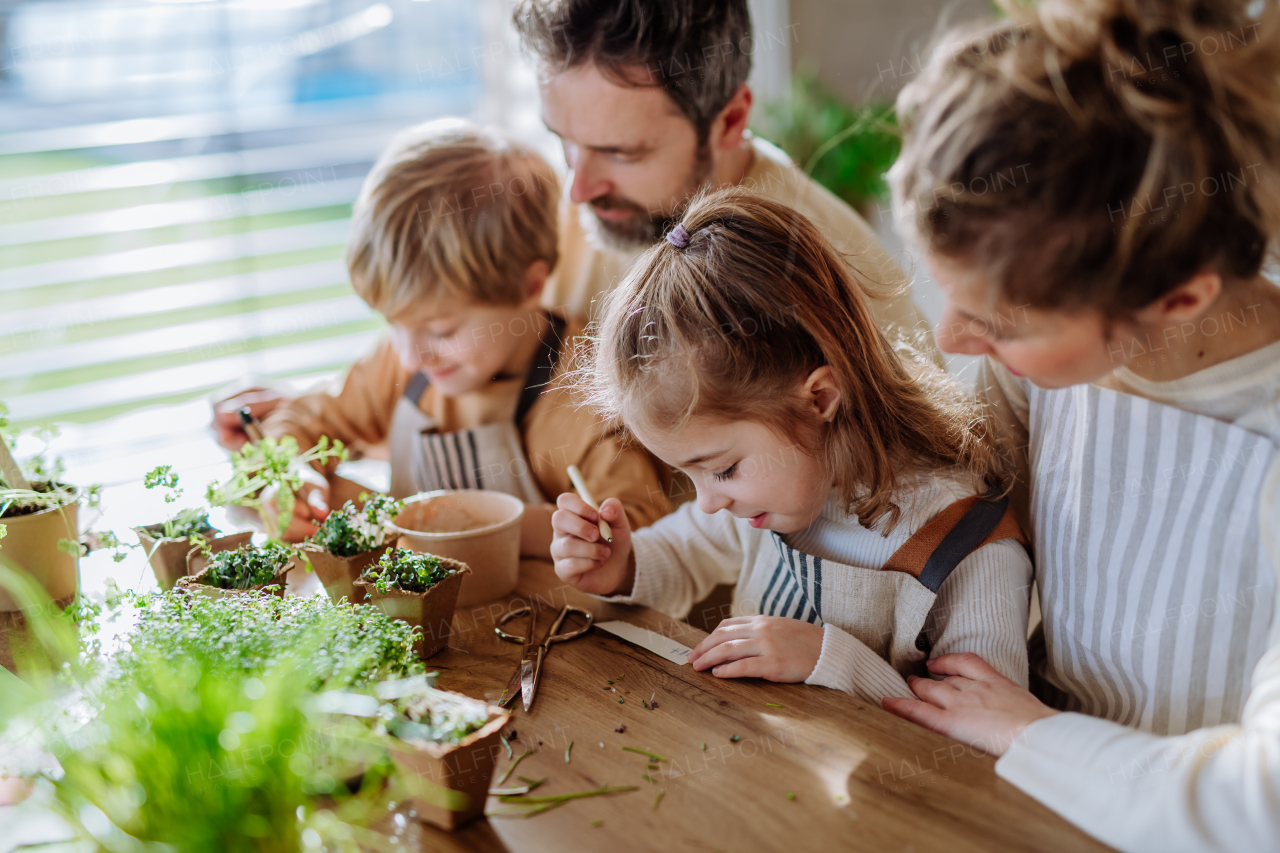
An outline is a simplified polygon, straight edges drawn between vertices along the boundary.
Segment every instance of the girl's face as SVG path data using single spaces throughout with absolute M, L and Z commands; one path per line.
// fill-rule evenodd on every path
M 930 255 L 925 261 L 948 302 L 935 330 L 938 345 L 944 352 L 968 355 L 989 355 L 1014 373 L 1043 388 L 1059 388 L 1096 381 L 1125 363 L 1125 346 L 1113 342 L 1101 313 L 1088 311 L 1073 314 L 991 302 L 987 282 L 980 273 L 946 258 Z
M 709 514 L 725 510 L 739 518 L 749 519 L 751 526 L 783 533 L 794 533 L 808 528 L 819 515 L 833 485 L 831 473 L 818 457 L 816 448 L 802 446 L 753 421 L 730 421 L 699 415 L 681 430 L 633 429 L 638 439 L 651 451 L 669 465 L 688 474 L 696 487 L 699 510 Z

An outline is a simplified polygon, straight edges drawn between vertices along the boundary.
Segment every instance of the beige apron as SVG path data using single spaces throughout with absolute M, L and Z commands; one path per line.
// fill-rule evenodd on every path
M 1055 390 L 1029 389 L 1030 421 L 1031 511 L 1043 623 L 1043 646 L 1033 642 L 1033 689 L 1051 704 L 1160 734 L 1178 734 L 1206 726 L 1238 722 L 1272 621 L 1275 579 L 1261 541 L 1258 519 L 1262 480 L 1276 453 L 1271 438 L 1222 421 L 1094 385 Z
M 951 503 L 920 528 L 877 570 L 821 559 L 792 548 L 775 532 L 773 536 L 780 558 L 760 598 L 759 614 L 799 619 L 818 625 L 823 624 L 822 611 L 823 579 L 858 602 L 856 624 L 839 625 L 891 664 L 900 674 L 927 676 L 923 663 L 931 652 L 934 627 L 929 617 L 941 585 L 967 556 L 988 543 L 1011 538 L 1027 544 L 1006 497 L 974 496 Z M 747 593 L 754 600 L 754 589 Z
M 498 491 L 514 496 L 527 503 L 542 503 L 546 500 L 531 472 L 519 425 L 551 381 L 560 352 L 565 323 L 561 317 L 549 315 L 550 327 L 528 373 L 512 419 L 450 432 L 440 432 L 433 418 L 421 411 L 421 399 L 429 384 L 427 376 L 420 371 L 411 376 L 404 393 L 397 402 L 388 435 L 391 463 L 391 495 L 401 498 L 422 492 L 444 489 L 484 489 Z

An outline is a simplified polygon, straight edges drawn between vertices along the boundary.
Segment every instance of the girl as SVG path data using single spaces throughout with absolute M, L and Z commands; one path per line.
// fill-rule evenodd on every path
M 912 681 L 919 700 L 887 699 L 884 707 L 938 731 L 1002 754 L 997 772 L 1098 837 L 1121 850 L 1275 849 L 1280 835 L 1280 622 L 1276 611 L 1280 412 L 1280 290 L 1260 274 L 1267 246 L 1280 231 L 1280 12 L 1274 2 L 1075 2 L 1043 0 L 992 29 L 946 40 L 964 47 L 938 55 L 898 102 L 906 137 L 892 177 L 899 216 L 920 241 L 949 305 L 938 331 L 943 350 L 988 356 L 979 382 L 1020 459 L 1023 506 L 1033 537 L 1043 622 L 1041 654 L 1033 647 L 1035 697 L 973 656 L 938 658 L 929 667 L 945 681 Z
M 736 583 L 733 613 L 692 651 L 692 665 L 720 677 L 752 676 L 835 687 L 876 703 L 886 696 L 911 696 L 903 676 L 923 671 L 925 657 L 963 650 L 988 655 L 997 669 L 1018 684 L 1025 680 L 1029 561 L 999 484 L 996 455 L 983 441 L 984 423 L 934 366 L 902 360 L 876 326 L 849 268 L 805 217 L 785 206 L 744 190 L 730 190 L 694 200 L 680 226 L 644 255 L 604 306 L 589 385 L 596 406 L 665 462 L 691 476 L 698 498 L 646 530 L 631 532 L 616 499 L 605 500 L 598 514 L 574 494 L 561 494 L 553 517 L 555 569 L 561 578 L 588 592 L 681 615 L 719 583 Z M 600 540 L 599 516 L 612 528 L 612 544 Z

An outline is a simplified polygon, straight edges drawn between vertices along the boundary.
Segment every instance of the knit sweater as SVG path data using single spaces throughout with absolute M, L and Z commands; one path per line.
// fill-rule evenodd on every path
M 829 499 L 818 519 L 805 531 L 780 537 L 723 511 L 706 515 L 692 501 L 632 537 L 637 572 L 632 592 L 608 600 L 647 605 L 677 617 L 682 617 L 717 584 L 734 583 L 733 615 L 744 616 L 764 612 L 807 619 L 824 627 L 821 655 L 805 683 L 842 690 L 877 705 L 884 696 L 913 697 L 903 676 L 921 670 L 887 660 L 897 632 L 909 631 L 913 643 L 920 626 L 906 625 L 880 595 L 887 584 L 900 591 L 919 581 L 903 572 L 881 571 L 889 557 L 920 527 L 949 504 L 979 492 L 971 477 L 941 473 L 920 477 L 897 498 L 903 519 L 887 536 L 859 525 L 856 516 L 841 511 L 835 499 Z M 932 644 L 931 657 L 954 652 L 975 652 L 1020 685 L 1027 685 L 1026 631 L 1031 571 L 1030 559 L 1020 542 L 1005 539 L 981 547 L 964 559 L 942 584 L 925 619 L 924 630 Z M 777 591 L 781 544 L 823 561 L 820 576 L 800 574 L 801 596 L 779 597 Z

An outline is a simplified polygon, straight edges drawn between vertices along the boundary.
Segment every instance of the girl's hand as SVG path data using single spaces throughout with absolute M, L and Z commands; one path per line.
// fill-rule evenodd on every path
M 612 595 L 630 592 L 634 583 L 634 570 L 631 549 L 629 525 L 621 504 L 616 498 L 605 499 L 598 513 L 575 493 L 567 492 L 560 495 L 557 502 L 558 509 L 551 516 L 554 537 L 550 548 L 557 576 L 585 592 L 598 595 Z M 597 520 L 602 516 L 610 527 L 613 540 L 611 544 L 604 541 Z
M 724 678 L 741 677 L 758 677 L 777 682 L 804 682 L 812 672 L 821 654 L 823 635 L 823 627 L 794 619 L 772 616 L 726 618 L 693 649 L 688 659 L 696 671 L 711 669 L 713 675 Z
M 929 671 L 948 677 L 939 681 L 911 676 L 907 682 L 919 699 L 885 697 L 881 705 L 888 711 L 931 730 L 996 756 L 1003 755 L 1030 724 L 1040 719 L 1060 713 L 1044 705 L 1029 692 L 996 671 L 975 653 L 943 655 L 928 662 Z

